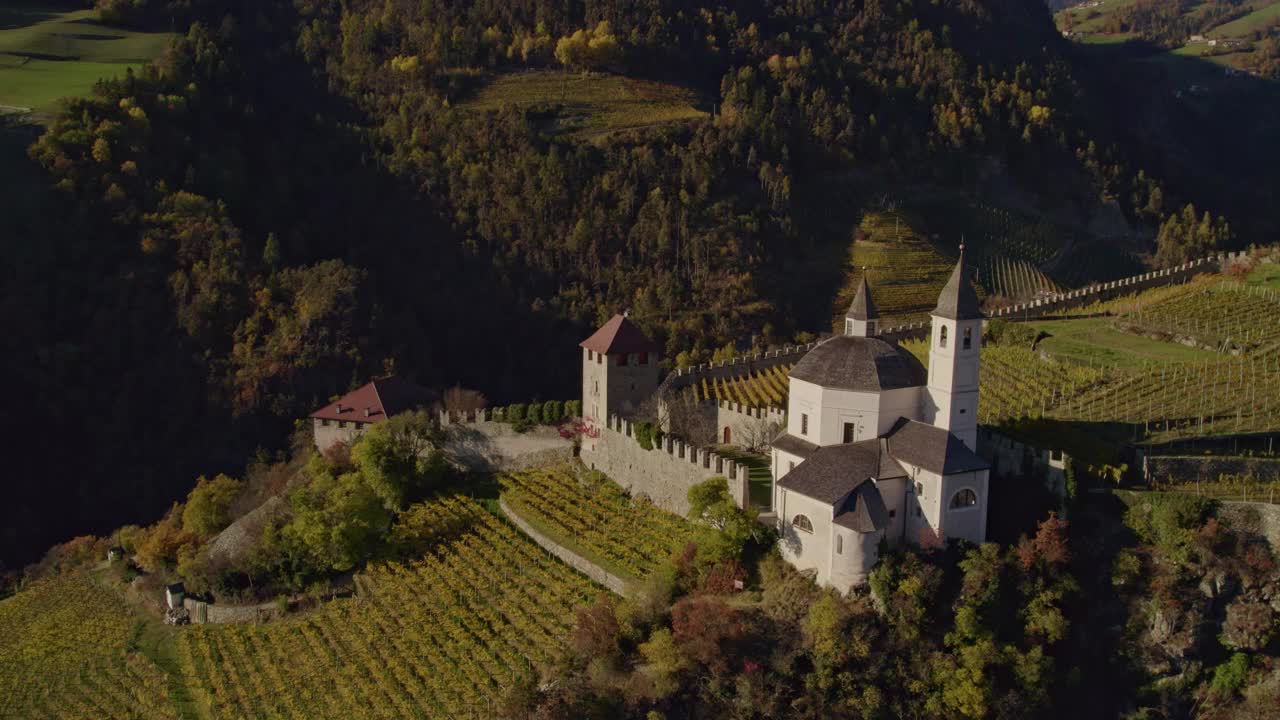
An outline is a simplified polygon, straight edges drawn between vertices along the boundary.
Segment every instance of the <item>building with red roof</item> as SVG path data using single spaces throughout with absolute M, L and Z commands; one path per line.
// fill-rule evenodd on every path
M 387 377 L 376 379 L 321 408 L 311 414 L 316 445 L 322 452 L 340 442 L 351 443 L 372 425 L 404 412 L 431 407 L 438 399 L 434 393 L 411 382 L 397 377 Z

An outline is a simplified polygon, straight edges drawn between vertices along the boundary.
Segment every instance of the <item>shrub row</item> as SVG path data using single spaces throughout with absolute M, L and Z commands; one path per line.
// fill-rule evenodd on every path
M 566 401 L 551 400 L 540 403 L 518 403 L 495 409 L 500 415 L 500 421 L 521 425 L 554 424 L 569 418 L 581 416 L 581 401 L 576 400 Z

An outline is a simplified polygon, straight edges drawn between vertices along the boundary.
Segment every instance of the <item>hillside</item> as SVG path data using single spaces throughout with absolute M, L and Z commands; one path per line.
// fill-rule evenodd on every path
M 1231 218 L 1213 242 L 1244 243 L 1267 237 L 1269 218 L 1241 210 L 1269 191 L 1265 182 L 1227 192 L 1198 171 L 1210 158 L 1145 145 L 1146 128 L 1111 118 L 1106 85 L 1057 33 L 1045 8 L 1015 3 L 912 4 L 890 14 L 854 1 L 821 8 L 748 3 L 732 9 L 699 4 L 658 16 L 626 4 L 591 10 L 539 2 L 526 6 L 269 0 L 247 4 L 138 2 L 137 27 L 168 26 L 179 9 L 193 21 L 154 66 L 101 87 L 54 117 L 15 177 L 28 178 L 39 202 L 16 204 L 18 264 L 0 284 L 16 397 L 0 423 L 19 446 L 39 446 L 47 432 L 86 439 L 79 453 L 21 459 L 17 473 L 49 478 L 0 511 L 23 547 L 5 543 L 6 564 L 21 564 L 57 538 L 152 517 L 205 473 L 237 472 L 259 446 L 269 455 L 284 448 L 294 420 L 363 378 L 391 367 L 426 386 L 475 386 L 498 402 L 569 396 L 577 384 L 572 353 L 586 331 L 624 308 L 674 357 L 700 362 L 730 343 L 779 343 L 826 328 L 855 267 L 850 243 L 866 215 L 897 199 L 943 197 L 945 202 L 903 202 L 945 249 L 995 247 L 982 262 L 993 292 L 1020 295 L 1097 280 L 1150 251 L 1160 228 L 1187 205 Z M 557 110 L 554 86 L 578 88 Z M 1243 163 L 1266 156 L 1238 151 Z

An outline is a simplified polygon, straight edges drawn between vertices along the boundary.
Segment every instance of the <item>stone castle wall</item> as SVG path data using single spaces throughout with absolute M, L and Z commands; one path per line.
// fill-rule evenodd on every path
M 689 509 L 687 494 L 691 487 L 712 477 L 721 476 L 728 478 L 730 492 L 738 506 L 746 508 L 748 500 L 748 468 L 708 448 L 700 448 L 666 434 L 652 450 L 645 450 L 636 439 L 632 423 L 615 415 L 609 418 L 607 424 L 599 429 L 599 437 L 596 442 L 583 444 L 581 455 L 584 464 L 605 474 L 634 495 L 645 494 L 656 506 L 685 517 Z
M 730 360 L 676 369 L 667 375 L 660 387 L 660 394 L 664 394 L 685 388 L 704 379 L 710 380 L 715 379 L 725 380 L 739 376 L 749 371 L 767 370 L 777 365 L 796 362 L 806 353 L 817 345 L 817 341 L 801 345 L 789 345 L 782 348 L 736 357 Z
M 1003 319 L 1014 320 L 1035 319 L 1062 311 L 1081 307 L 1152 288 L 1165 286 L 1184 281 L 1198 274 L 1222 271 L 1234 264 L 1245 261 L 1251 254 L 1247 251 L 1238 251 L 1205 257 L 1176 266 L 1104 283 L 1096 283 L 1088 287 L 1052 295 L 991 310 L 985 313 L 988 319 Z M 883 328 L 879 336 L 894 340 L 919 339 L 928 338 L 930 325 L 927 320 Z
M 768 408 L 753 407 L 722 400 L 717 403 L 716 412 L 716 440 L 722 442 L 725 437 L 724 429 L 729 428 L 729 436 L 731 444 L 746 446 L 753 440 L 767 444 L 772 441 L 773 437 L 759 438 L 770 424 L 777 424 L 781 428 L 785 428 L 787 414 L 785 409 L 772 407 Z

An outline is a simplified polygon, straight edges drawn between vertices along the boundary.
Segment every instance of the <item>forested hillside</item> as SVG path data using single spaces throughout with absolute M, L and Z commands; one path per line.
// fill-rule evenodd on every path
M 10 385 L 0 429 L 17 449 L 13 497 L 2 513 L 4 563 L 20 563 L 55 539 L 150 517 L 187 490 L 198 474 L 234 469 L 257 449 L 267 456 L 282 447 L 292 420 L 358 380 L 390 368 L 428 385 L 464 383 L 501 400 L 567 396 L 577 386 L 576 342 L 608 314 L 625 307 L 668 351 L 696 360 L 731 341 L 773 342 L 825 327 L 844 278 L 841 263 L 864 209 L 923 195 L 1039 208 L 1085 229 L 1104 199 L 1123 210 L 1135 250 L 1198 192 L 1142 171 L 1042 6 L 1008 0 L 945 2 L 739 2 L 411 2 L 407 0 L 244 0 L 237 2 L 99 2 L 111 23 L 189 27 L 159 61 L 69 103 L 46 129 L 6 129 L 6 170 L 23 181 L 0 201 L 9 218 L 0 301 Z M 476 104 L 485 89 L 508 87 L 532 70 L 606 74 L 660 84 L 689 108 L 614 128 L 551 88 L 544 102 Z M 1249 241 L 1260 224 L 1230 216 L 1213 241 Z M 960 239 L 940 231 L 936 243 L 949 252 Z M 20 146 L 42 133 L 23 164 Z

